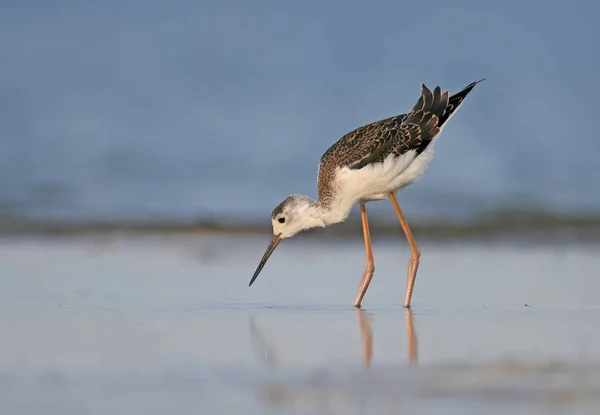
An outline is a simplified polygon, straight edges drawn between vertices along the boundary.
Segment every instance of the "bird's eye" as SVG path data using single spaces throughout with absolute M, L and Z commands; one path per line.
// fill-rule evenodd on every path
M 279 219 L 278 217 L 278 222 L 281 223 L 285 223 L 285 219 L 284 217 L 280 217 Z

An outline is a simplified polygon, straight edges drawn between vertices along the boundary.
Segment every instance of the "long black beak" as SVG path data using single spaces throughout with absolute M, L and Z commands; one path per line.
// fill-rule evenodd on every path
M 280 235 L 274 235 L 267 248 L 249 284 L 250 287 L 254 282 L 263 268 L 266 263 L 268 259 L 271 255 L 280 242 L 281 240 Z

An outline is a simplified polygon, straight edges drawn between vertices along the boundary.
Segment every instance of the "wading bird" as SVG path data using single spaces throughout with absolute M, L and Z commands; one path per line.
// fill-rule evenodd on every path
M 448 121 L 462 104 L 465 98 L 482 79 L 470 84 L 461 91 L 451 96 L 448 91 L 442 93 L 439 85 L 432 91 L 422 84 L 420 97 L 411 112 L 376 121 L 349 132 L 335 143 L 322 155 L 318 169 L 318 200 L 296 194 L 289 196 L 272 211 L 273 236 L 250 282 L 251 286 L 269 258 L 282 239 L 291 237 L 301 231 L 317 227 L 323 227 L 345 221 L 354 205 L 359 202 L 367 261 L 353 306 L 359 307 L 369 285 L 375 269 L 365 203 L 389 198 L 394 208 L 411 249 L 411 256 L 408 263 L 407 284 L 404 307 L 409 308 L 421 253 L 396 198 L 396 192 L 420 179 L 433 157 L 434 144 Z

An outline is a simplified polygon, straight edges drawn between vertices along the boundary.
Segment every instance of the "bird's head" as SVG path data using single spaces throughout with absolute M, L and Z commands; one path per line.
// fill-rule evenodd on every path
M 305 196 L 295 194 L 288 197 L 273 210 L 271 215 L 271 219 L 273 230 L 273 236 L 251 280 L 249 285 L 252 285 L 271 255 L 282 239 L 289 238 L 301 231 L 320 226 L 325 226 L 325 222 L 321 217 L 322 212 L 318 202 Z
M 278 235 L 280 239 L 290 238 L 299 232 L 319 225 L 318 221 L 315 221 L 314 215 L 316 210 L 317 205 L 315 201 L 305 196 L 295 194 L 288 197 L 277 206 L 272 212 L 271 219 L 274 235 Z

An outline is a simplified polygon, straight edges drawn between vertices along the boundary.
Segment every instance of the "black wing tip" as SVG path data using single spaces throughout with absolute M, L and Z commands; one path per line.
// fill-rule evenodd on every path
M 471 83 L 465 87 L 459 92 L 453 95 L 456 96 L 462 96 L 463 98 L 478 84 L 486 80 L 486 78 L 482 78 L 479 80 Z M 421 83 L 421 96 L 428 93 L 433 92 L 423 83 Z M 435 88 L 439 88 L 439 86 Z
M 477 81 L 473 82 L 464 88 L 463 91 L 469 91 L 475 87 L 478 84 L 487 79 L 485 78 L 483 78 Z
M 457 93 L 451 96 L 450 97 L 450 103 L 454 100 L 459 99 L 461 100 L 465 98 L 471 91 L 475 86 L 485 80 L 487 78 L 483 78 L 479 80 L 471 83 Z

